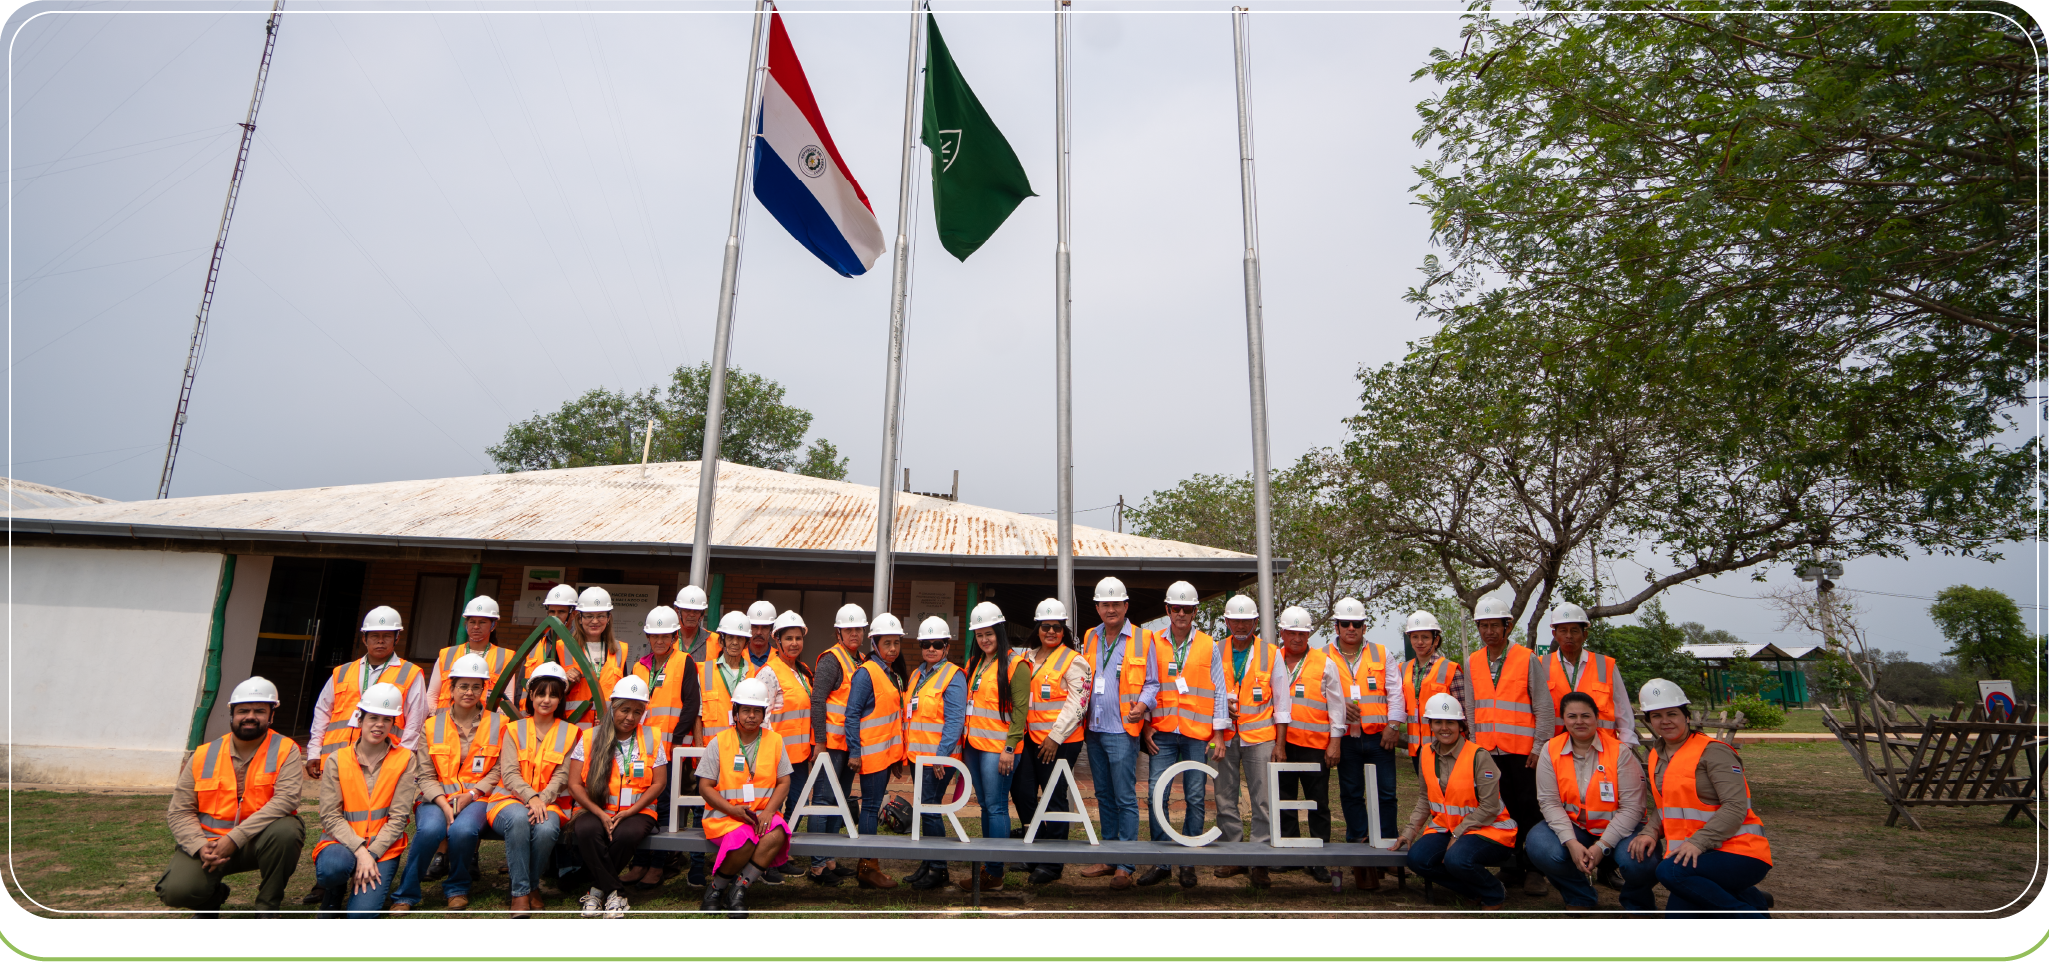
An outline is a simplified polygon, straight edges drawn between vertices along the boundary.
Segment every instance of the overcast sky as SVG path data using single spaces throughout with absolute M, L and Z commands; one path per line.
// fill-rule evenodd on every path
M 646 388 L 709 354 L 742 104 L 748 19 L 741 4 L 664 12 L 582 5 L 482 14 L 452 3 L 392 11 L 296 2 L 287 11 L 221 277 L 173 496 L 487 473 L 505 426 L 593 388 Z M 153 497 L 199 292 L 256 67 L 268 4 L 193 10 L 119 3 L 28 5 L 11 20 L 9 475 L 125 500 Z M 1084 0 L 1075 19 L 1073 154 L 1076 495 L 1079 523 L 1109 527 L 1108 509 L 1199 472 L 1243 473 L 1250 465 L 1234 88 L 1228 3 L 1117 8 Z M 1457 45 L 1457 14 L 1319 8 L 1257 18 L 1254 79 L 1273 457 L 1282 466 L 1312 446 L 1339 444 L 1357 401 L 1356 369 L 1395 360 L 1426 328 L 1402 297 L 1428 250 L 1426 217 L 1412 199 L 1416 105 L 1432 88 L 1410 79 L 1434 47 Z M 958 468 L 963 501 L 1031 513 L 1055 508 L 1052 328 L 1054 193 L 1052 24 L 1043 3 L 978 6 L 935 4 L 951 50 L 1039 192 L 965 265 L 938 246 L 921 168 L 902 459 L 917 490 L 945 489 Z M 750 205 L 732 365 L 780 380 L 866 484 L 877 481 L 890 255 L 862 278 L 840 279 Z M 791 0 L 785 22 L 841 153 L 891 235 L 897 214 L 907 18 L 902 10 Z M 1997 586 L 2033 607 L 2039 596 L 2035 548 L 2021 546 L 1997 565 L 1941 558 L 1850 562 L 1843 586 L 1909 596 L 1868 598 L 1876 644 L 1930 658 L 1943 649 L 1920 599 L 1954 582 Z M 1751 599 L 1761 587 L 1738 575 L 1666 594 L 1670 612 L 1758 641 L 1802 642 Z

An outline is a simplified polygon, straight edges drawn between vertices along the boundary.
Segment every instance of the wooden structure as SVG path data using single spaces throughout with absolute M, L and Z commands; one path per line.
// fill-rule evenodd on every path
M 2041 822 L 2032 807 L 2038 793 L 2040 773 L 2044 765 L 2042 726 L 2034 723 L 2035 705 L 2023 702 L 2009 718 L 1990 720 L 1981 705 L 1964 717 L 1965 703 L 1957 703 L 1946 720 L 1930 714 L 1926 721 L 1915 720 L 1910 710 L 1899 720 L 1883 709 L 1891 704 L 1880 699 L 1869 711 L 1854 698 L 1850 703 L 1853 722 L 1845 724 L 1824 704 L 1821 708 L 1825 722 L 1891 807 L 1885 825 L 1894 826 L 1903 818 L 1913 830 L 1924 830 L 1912 807 L 2010 806 L 2003 823 L 2025 814 L 2033 821 Z

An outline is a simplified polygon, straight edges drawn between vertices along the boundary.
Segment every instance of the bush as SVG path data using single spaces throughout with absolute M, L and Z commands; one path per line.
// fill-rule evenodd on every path
M 1784 710 L 1774 703 L 1769 702 L 1753 694 L 1741 694 L 1732 699 L 1728 704 L 1729 710 L 1742 712 L 1746 720 L 1745 728 L 1764 729 L 1774 729 L 1784 724 L 1786 717 Z

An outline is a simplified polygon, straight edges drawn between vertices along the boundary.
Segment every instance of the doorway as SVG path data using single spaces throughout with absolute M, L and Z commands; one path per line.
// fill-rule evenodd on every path
M 278 687 L 280 703 L 274 721 L 275 730 L 303 744 L 309 734 L 313 704 L 332 667 L 348 661 L 354 648 L 356 616 L 366 567 L 361 561 L 317 558 L 274 557 L 251 673 L 269 679 Z

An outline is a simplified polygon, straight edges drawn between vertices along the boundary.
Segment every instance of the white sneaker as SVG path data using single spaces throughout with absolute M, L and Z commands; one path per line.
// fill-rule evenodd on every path
M 626 912 L 630 910 L 630 906 L 623 893 L 614 890 L 605 901 L 604 906 L 603 918 L 614 919 L 624 918 Z
M 595 918 L 600 917 L 603 903 L 603 894 L 600 890 L 593 888 L 581 898 L 580 903 L 582 918 Z

